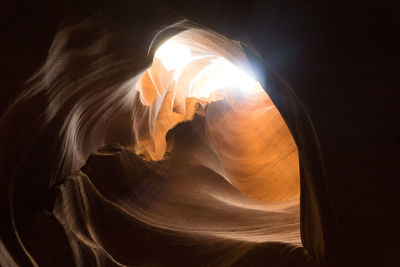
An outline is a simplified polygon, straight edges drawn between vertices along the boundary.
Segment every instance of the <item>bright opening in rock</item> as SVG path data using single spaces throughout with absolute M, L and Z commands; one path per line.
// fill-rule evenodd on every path
M 193 96 L 199 98 L 209 98 L 213 92 L 219 89 L 236 89 L 243 90 L 243 92 L 252 92 L 254 93 L 263 91 L 259 83 L 242 70 L 236 67 L 226 59 L 220 56 L 212 56 L 208 55 L 194 56 L 189 48 L 172 39 L 168 40 L 159 47 L 155 54 L 155 58 L 161 61 L 162 65 L 169 71 L 173 71 L 173 80 L 177 82 L 185 68 L 192 62 L 204 60 L 205 64 L 201 69 L 195 70 L 194 77 L 190 83 L 189 87 L 195 86 L 200 81 L 204 81 L 198 88 L 198 90 L 193 92 Z

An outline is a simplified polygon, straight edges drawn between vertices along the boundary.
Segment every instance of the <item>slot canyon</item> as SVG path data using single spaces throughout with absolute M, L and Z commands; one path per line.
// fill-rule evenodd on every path
M 399 132 L 396 126 L 399 121 L 399 34 L 398 30 L 400 5 L 394 1 L 367 1 L 358 3 L 275 1 L 183 1 L 179 0 L 119 1 L 58 1 L 6 2 L 3 13 L 2 80 L 0 119 L 0 266 L 396 266 L 400 264 L 400 227 Z

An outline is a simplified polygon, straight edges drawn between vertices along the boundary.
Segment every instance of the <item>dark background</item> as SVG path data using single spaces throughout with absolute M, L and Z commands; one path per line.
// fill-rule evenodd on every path
M 257 51 L 261 57 L 282 75 L 291 85 L 308 110 L 320 139 L 335 216 L 339 243 L 337 249 L 343 265 L 349 266 L 369 263 L 374 266 L 400 266 L 400 133 L 399 129 L 400 103 L 400 73 L 399 69 L 400 55 L 400 14 L 399 1 L 349 1 L 345 3 L 322 1 L 202 1 L 168 0 L 164 3 L 188 18 L 213 29 L 231 38 L 242 40 Z M 1 48 L 1 87 L 0 110 L 4 111 L 9 102 L 22 88 L 22 84 L 44 62 L 53 37 L 59 27 L 82 19 L 100 9 L 111 15 L 119 24 L 129 26 L 129 16 L 141 16 L 138 7 L 141 1 L 96 1 L 73 2 L 67 1 L 8 1 L 1 4 L 2 33 Z

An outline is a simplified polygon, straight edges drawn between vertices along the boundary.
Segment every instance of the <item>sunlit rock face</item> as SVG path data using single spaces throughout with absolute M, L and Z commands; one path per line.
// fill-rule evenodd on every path
M 135 102 L 133 118 L 133 126 L 135 137 L 134 151 L 149 160 L 161 160 L 167 149 L 166 133 L 178 123 L 191 120 L 196 113 L 205 116 L 206 137 L 210 140 L 222 165 L 226 179 L 241 191 L 259 200 L 266 201 L 283 201 L 299 195 L 299 172 L 297 148 L 285 123 L 274 105 L 259 83 L 246 72 L 247 62 L 237 45 L 221 36 L 211 34 L 203 30 L 187 30 L 164 42 L 156 51 L 152 66 L 141 77 L 136 87 L 140 94 L 140 101 Z M 235 66 L 223 56 L 227 57 L 243 67 Z

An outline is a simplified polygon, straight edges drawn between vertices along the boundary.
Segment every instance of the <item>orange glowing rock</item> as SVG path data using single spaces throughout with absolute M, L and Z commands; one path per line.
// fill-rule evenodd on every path
M 201 111 L 206 118 L 206 132 L 216 151 L 226 173 L 226 179 L 241 191 L 259 200 L 266 201 L 283 201 L 299 196 L 299 168 L 297 148 L 287 126 L 269 97 L 258 82 L 247 73 L 234 65 L 234 62 L 248 67 L 245 55 L 238 50 L 236 44 L 220 37 L 208 39 L 204 36 L 207 32 L 196 29 L 184 31 L 163 43 L 156 51 L 152 66 L 145 71 L 137 84 L 136 89 L 140 95 L 140 103 L 135 102 L 136 107 L 133 116 L 133 127 L 135 134 L 135 151 L 149 160 L 162 160 L 167 149 L 166 134 L 179 123 L 192 120 L 195 113 Z

